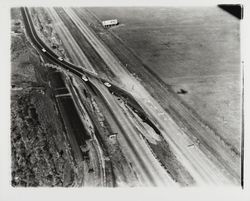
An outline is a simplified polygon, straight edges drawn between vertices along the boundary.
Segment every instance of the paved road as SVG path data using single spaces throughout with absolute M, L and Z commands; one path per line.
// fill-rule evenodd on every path
M 52 19 L 53 27 L 61 40 L 67 52 L 72 59 L 73 62 L 75 66 L 84 66 L 84 68 L 96 74 L 96 72 L 93 67 L 92 65 L 79 46 L 72 36 L 67 28 L 64 24 L 61 19 L 58 15 L 54 8 L 46 8 L 46 10 L 51 18 Z
M 191 174 L 194 178 L 197 184 L 228 184 L 237 183 L 237 181 L 232 177 L 230 172 L 227 171 L 219 161 L 212 161 L 210 156 L 206 155 L 200 150 L 198 146 L 195 148 L 190 148 L 189 145 L 193 143 L 188 136 L 184 133 L 172 119 L 157 102 L 134 77 L 132 77 L 124 67 L 102 41 L 99 40 L 95 34 L 91 31 L 87 25 L 83 23 L 74 11 L 70 8 L 65 8 L 66 13 L 70 16 L 73 21 L 82 33 L 87 39 L 96 51 L 113 72 L 120 80 L 121 84 L 123 84 L 123 87 L 130 91 L 130 92 L 143 108 L 149 115 L 150 117 L 154 119 L 161 129 L 164 138 L 170 145 L 175 154 L 179 160 L 186 168 Z
M 101 21 L 97 18 L 95 14 L 88 9 L 84 9 L 74 8 L 73 10 L 75 11 L 80 19 L 87 24 L 86 21 L 91 23 L 91 27 L 97 27 L 99 33 L 97 33 L 98 37 L 104 39 L 106 44 L 119 58 L 123 59 L 124 63 L 127 63 L 126 67 L 131 72 L 138 72 L 141 76 L 143 86 L 150 91 L 155 88 L 156 92 L 153 94 L 157 97 L 156 99 L 164 109 L 164 110 L 168 112 L 178 125 L 185 130 L 185 134 L 195 141 L 199 138 L 199 148 L 216 163 L 219 161 L 230 174 L 239 181 L 241 180 L 241 166 L 242 162 L 241 154 L 238 148 L 229 143 L 225 137 L 224 139 L 225 134 L 218 132 L 205 123 L 194 110 L 183 104 L 178 95 L 168 86 L 148 67 L 143 64 L 140 58 L 136 56 L 135 52 L 128 47 L 127 46 L 122 39 L 110 32 L 101 27 Z M 106 34 L 101 34 L 103 30 Z M 152 80 L 149 83 L 148 80 Z
M 125 140 L 128 145 L 127 145 L 129 156 L 130 161 L 133 163 L 134 167 L 137 171 L 138 176 L 143 186 L 144 185 L 150 185 L 163 186 L 170 185 L 174 187 L 175 183 L 170 177 L 165 170 L 160 164 L 154 157 L 143 140 L 139 138 L 133 126 L 131 125 L 119 106 L 105 86 L 103 84 L 104 80 L 100 81 L 102 79 L 92 79 L 91 83 L 92 82 L 100 94 L 117 121 L 122 129 Z M 23 14 L 25 19 L 27 32 L 29 36 L 34 44 L 39 49 L 46 48 L 46 52 L 39 51 L 44 55 L 57 64 L 67 69 L 78 76 L 82 77 L 81 76 L 83 73 L 76 66 L 76 68 L 71 64 L 66 63 L 68 62 L 58 60 L 57 56 L 46 47 L 39 39 L 35 32 L 33 25 L 28 12 L 26 9 L 22 9 Z M 97 76 L 90 74 L 90 76 L 96 78 Z
M 24 20 L 25 28 L 27 34 L 35 47 L 39 52 L 40 53 L 53 63 L 57 64 L 65 69 L 70 71 L 78 76 L 81 76 L 85 74 L 96 78 L 99 79 L 98 75 L 96 73 L 89 70 L 83 67 L 76 66 L 64 60 L 59 60 L 58 56 L 48 47 L 46 45 L 39 37 L 37 34 L 31 19 L 29 11 L 27 8 L 21 8 L 22 15 Z M 106 82 L 108 80 L 103 80 L 103 82 Z M 44 49 L 47 51 L 42 51 Z
M 119 105 L 119 104 L 110 93 L 105 86 L 101 85 L 97 80 L 92 80 L 91 82 L 95 87 L 100 97 L 102 97 L 103 101 L 106 105 L 110 112 L 113 116 L 116 122 L 119 127 L 126 146 L 123 144 L 124 147 L 126 147 L 128 156 L 129 160 L 131 161 L 135 168 L 138 176 L 142 182 L 143 185 L 147 185 L 166 186 L 168 185 L 173 186 L 178 185 L 170 177 L 151 152 L 147 146 L 144 140 L 139 136 L 135 127 L 129 120 L 124 112 Z
M 232 179 L 224 171 L 220 164 L 214 164 L 199 148 L 191 149 L 187 146 L 193 142 L 182 131 L 171 118 L 159 105 L 137 80 L 129 74 L 117 59 L 99 39 L 88 28 L 71 9 L 64 9 L 98 53 L 109 67 L 120 80 L 121 83 L 126 89 L 131 91 L 131 93 L 134 97 L 146 111 L 158 124 L 161 129 L 163 136 L 170 146 L 179 160 L 191 174 L 198 184 L 228 184 L 232 183 Z M 138 136 L 133 127 L 128 121 L 121 111 L 114 99 L 103 85 L 96 80 L 92 81 L 112 111 L 119 111 L 117 112 L 113 112 L 118 122 L 123 129 L 123 134 L 130 148 L 130 158 L 134 163 L 141 174 L 141 179 L 146 183 L 152 183 L 156 185 L 174 184 L 171 179 L 161 167 L 148 148 Z M 99 79 L 98 76 L 93 73 L 86 72 L 71 64 L 64 61 L 60 61 L 54 53 L 46 49 L 46 52 L 40 52 L 54 62 L 75 74 L 79 76 L 85 73 L 91 76 Z M 25 20 L 28 26 L 27 32 L 31 39 L 38 49 L 41 49 L 46 46 L 40 41 L 32 27 L 30 17 L 24 9 L 23 11 Z

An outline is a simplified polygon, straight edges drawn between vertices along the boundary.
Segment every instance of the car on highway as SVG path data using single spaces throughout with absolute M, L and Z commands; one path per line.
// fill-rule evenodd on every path
M 107 82 L 106 82 L 103 84 L 107 87 L 111 87 L 111 84 Z
M 82 75 L 82 81 L 83 79 L 86 83 L 88 80 L 88 78 L 84 75 Z
M 41 49 L 43 50 L 41 51 L 46 52 L 46 49 L 44 48 Z
M 58 60 L 63 61 L 63 58 L 62 57 L 58 57 Z

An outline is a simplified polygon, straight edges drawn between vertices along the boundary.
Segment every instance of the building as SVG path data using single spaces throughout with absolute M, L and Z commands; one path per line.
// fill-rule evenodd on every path
M 117 19 L 114 19 L 110 20 L 102 21 L 102 25 L 105 27 L 109 27 L 113 26 L 118 25 L 118 20 Z

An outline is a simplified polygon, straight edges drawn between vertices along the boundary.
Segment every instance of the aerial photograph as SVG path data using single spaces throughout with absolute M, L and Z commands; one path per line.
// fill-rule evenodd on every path
M 225 186 L 242 187 L 244 183 L 243 165 L 244 147 L 242 100 L 243 82 L 241 52 L 241 25 L 243 14 L 241 6 L 218 5 L 218 6 L 190 7 L 14 7 L 10 9 L 11 24 L 10 28 L 11 98 L 11 130 L 10 137 L 11 155 L 10 186 L 15 187 L 178 187 Z

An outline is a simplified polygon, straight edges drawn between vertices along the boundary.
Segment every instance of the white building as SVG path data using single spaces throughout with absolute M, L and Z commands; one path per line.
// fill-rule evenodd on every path
M 117 19 L 114 19 L 110 20 L 102 21 L 102 25 L 105 27 L 108 27 L 118 25 L 118 20 Z

